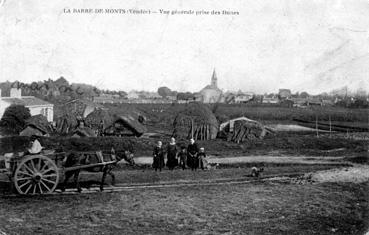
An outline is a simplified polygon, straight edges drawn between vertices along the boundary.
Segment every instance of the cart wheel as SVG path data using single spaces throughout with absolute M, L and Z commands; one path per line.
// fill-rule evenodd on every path
M 55 163 L 50 159 L 44 156 L 40 155 L 35 155 L 27 157 L 20 162 L 14 174 L 13 180 L 16 188 L 19 194 L 24 194 L 28 195 L 52 193 L 58 185 L 59 179 L 59 174 L 58 169 Z

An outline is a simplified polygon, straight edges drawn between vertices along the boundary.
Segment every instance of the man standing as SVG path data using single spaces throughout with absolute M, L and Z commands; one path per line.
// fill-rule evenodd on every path
M 187 160 L 187 164 L 192 170 L 196 170 L 197 169 L 199 164 L 198 160 L 198 156 L 197 155 L 199 151 L 198 147 L 193 138 L 191 138 L 190 141 L 190 143 L 187 148 L 187 153 L 188 155 Z
M 31 148 L 28 149 L 28 153 L 33 154 L 37 154 L 41 152 L 43 148 L 40 143 L 37 139 L 37 137 L 36 136 L 32 136 L 31 139 Z

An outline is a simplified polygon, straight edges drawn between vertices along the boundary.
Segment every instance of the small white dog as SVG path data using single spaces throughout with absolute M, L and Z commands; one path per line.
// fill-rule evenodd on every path
M 252 166 L 251 176 L 254 177 L 259 177 L 264 170 L 264 168 L 258 168 L 254 166 L 253 168 Z

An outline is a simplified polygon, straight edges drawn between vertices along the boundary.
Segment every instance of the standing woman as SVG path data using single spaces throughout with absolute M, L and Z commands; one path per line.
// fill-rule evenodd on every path
M 176 139 L 172 137 L 169 144 L 167 148 L 167 165 L 170 170 L 173 170 L 178 164 L 177 154 L 178 154 L 177 148 L 175 140 Z
M 160 141 L 158 141 L 157 145 L 154 149 L 153 152 L 153 168 L 154 168 L 156 172 L 158 168 L 161 171 L 164 166 L 164 151 L 162 147 L 162 142 Z
M 198 147 L 193 138 L 191 138 L 190 141 L 190 143 L 187 148 L 187 161 L 188 165 L 192 170 L 196 170 L 197 169 L 199 164 L 198 157 L 198 155 L 197 157 L 199 151 Z

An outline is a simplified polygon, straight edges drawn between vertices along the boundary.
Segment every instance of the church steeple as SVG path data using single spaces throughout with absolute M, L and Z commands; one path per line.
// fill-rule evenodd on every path
M 215 69 L 214 67 L 213 74 L 211 80 L 211 86 L 215 88 L 219 88 L 217 86 L 217 78 L 215 70 Z

